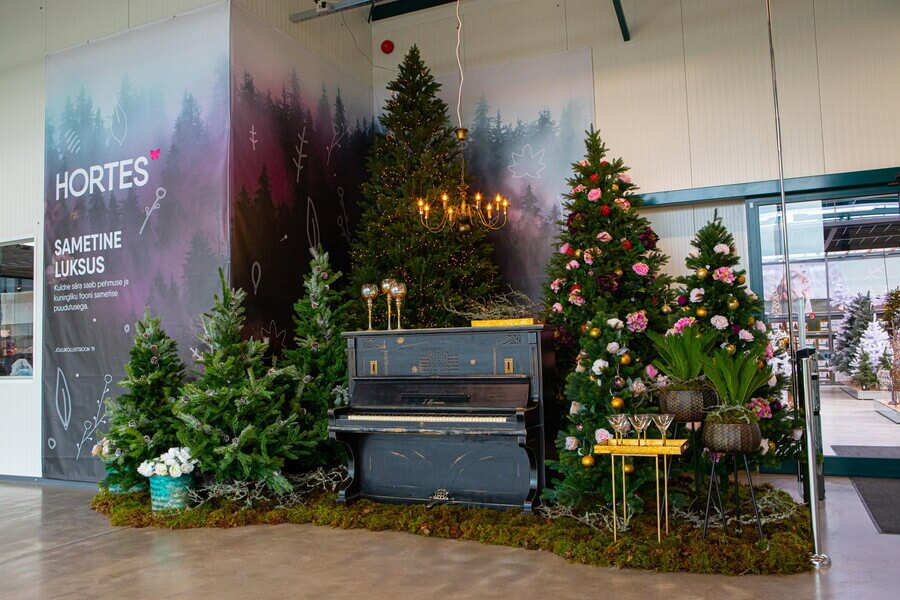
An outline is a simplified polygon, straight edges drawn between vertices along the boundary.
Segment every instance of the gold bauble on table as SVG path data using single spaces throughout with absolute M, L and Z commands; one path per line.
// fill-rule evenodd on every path
M 736 280 L 736 282 L 740 285 L 744 285 L 746 282 L 746 277 L 743 273 L 742 275 L 738 276 Z
M 617 410 L 623 409 L 625 405 L 624 400 L 620 397 L 614 397 L 611 401 L 611 407 Z
M 709 274 L 709 270 L 703 267 L 701 267 L 696 270 L 696 275 L 699 279 L 704 280 Z
M 697 317 L 701 318 L 705 318 L 708 314 L 708 310 L 706 307 L 702 306 L 696 309 L 696 313 Z
M 739 301 L 735 298 L 730 298 L 727 303 L 727 305 L 728 309 L 732 311 L 737 310 L 737 309 L 740 305 Z
M 629 365 L 632 361 L 632 360 L 631 356 L 627 354 L 623 354 L 620 358 L 620 363 L 623 365 Z
M 595 459 L 592 454 L 587 454 L 581 458 L 581 463 L 584 468 L 593 468 L 596 463 Z
M 732 344 L 728 344 L 725 348 L 727 352 L 731 355 L 734 355 L 736 351 L 736 346 Z
M 623 466 L 623 472 L 627 475 L 633 474 L 635 470 L 635 468 L 633 464 L 627 463 Z
M 600 328 L 596 327 L 594 327 L 590 329 L 589 334 L 590 337 L 595 340 L 597 339 L 601 336 L 601 332 Z
M 670 314 L 672 311 L 672 307 L 666 304 L 662 306 L 661 310 L 663 314 Z

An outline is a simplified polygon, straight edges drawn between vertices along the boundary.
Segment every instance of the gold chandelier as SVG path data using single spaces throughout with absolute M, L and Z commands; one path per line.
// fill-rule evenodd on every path
M 458 192 L 454 197 L 446 192 L 441 193 L 439 202 L 430 200 L 427 196 L 417 198 L 417 206 L 421 224 L 430 232 L 436 233 L 448 228 L 463 233 L 470 231 L 473 226 L 487 231 L 500 229 L 506 224 L 509 204 L 508 199 L 496 194 L 493 200 L 484 201 L 480 193 L 476 193 L 472 202 L 468 198 L 468 188 L 465 177 L 465 164 L 464 151 L 469 131 L 462 126 L 461 111 L 461 102 L 464 77 L 464 72 L 460 57 L 462 22 L 459 11 L 459 0 L 456 2 L 457 31 L 456 58 L 458 64 L 460 80 L 457 104 L 457 114 L 459 125 L 456 131 L 457 141 L 461 144 L 460 158 L 461 172 L 460 183 L 457 187 Z M 432 220 L 432 212 L 441 214 Z

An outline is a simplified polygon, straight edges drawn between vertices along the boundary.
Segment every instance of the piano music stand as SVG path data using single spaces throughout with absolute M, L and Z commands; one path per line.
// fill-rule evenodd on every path
M 613 524 L 614 542 L 617 541 L 618 522 L 617 517 L 618 512 L 616 496 L 616 457 L 621 457 L 622 471 L 622 509 L 623 521 L 627 520 L 627 491 L 624 468 L 626 456 L 637 457 L 653 457 L 655 461 L 656 479 L 656 502 L 658 542 L 661 542 L 663 514 L 665 521 L 665 529 L 667 536 L 669 532 L 668 503 L 668 471 L 667 456 L 680 456 L 686 451 L 688 444 L 688 439 L 610 439 L 606 443 L 594 445 L 593 454 L 610 454 L 612 469 L 613 513 Z M 663 465 L 663 479 L 664 485 L 663 504 L 660 503 L 660 460 L 661 456 Z

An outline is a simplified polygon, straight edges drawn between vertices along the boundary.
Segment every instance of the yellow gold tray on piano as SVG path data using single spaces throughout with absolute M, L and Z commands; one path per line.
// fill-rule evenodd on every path
M 544 324 L 546 319 L 528 318 L 511 318 L 507 319 L 493 319 L 471 320 L 471 327 L 475 328 L 484 327 L 502 327 Z
M 644 440 L 630 439 L 611 439 L 604 443 L 594 445 L 593 454 L 636 455 L 683 455 L 687 448 L 689 439 L 648 439 Z

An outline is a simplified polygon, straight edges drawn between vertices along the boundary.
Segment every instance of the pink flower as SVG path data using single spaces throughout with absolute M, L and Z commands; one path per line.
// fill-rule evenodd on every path
M 647 375 L 651 379 L 656 377 L 657 376 L 659 372 L 657 368 L 651 364 L 649 364 L 645 369 L 645 371 Z
M 593 264 L 593 256 L 590 251 L 585 251 L 583 254 L 583 259 L 586 264 L 591 265 Z
M 566 269 L 569 270 L 575 269 L 579 268 L 580 264 L 577 260 L 570 260 L 566 265 Z
M 649 322 L 645 311 L 641 310 L 627 315 L 626 320 L 629 331 L 636 332 L 642 332 L 646 330 Z
M 565 449 L 569 451 L 574 451 L 579 447 L 579 443 L 577 438 L 573 436 L 569 436 L 565 438 Z
M 731 250 L 729 246 L 723 243 L 715 245 L 713 249 L 715 253 L 725 255 L 729 254 Z
M 589 161 L 585 159 L 578 161 L 579 166 L 586 167 L 590 165 Z
M 633 271 L 639 275 L 644 276 L 649 273 L 649 266 L 644 263 L 637 263 L 632 266 Z
M 690 291 L 689 298 L 690 302 L 697 303 L 702 302 L 705 294 L 705 290 L 701 288 L 695 288 Z
M 623 198 L 619 198 L 613 201 L 618 206 L 623 210 L 627 210 L 631 207 L 630 203 L 627 199 Z
M 618 179 L 623 182 L 628 184 L 632 183 L 632 179 L 631 178 L 627 173 L 623 173 L 618 176 Z
M 767 359 L 772 359 L 774 356 L 774 349 L 771 343 L 768 343 L 766 347 L 765 354 Z
M 716 329 L 720 330 L 724 330 L 729 324 L 727 317 L 720 315 L 716 315 L 711 318 L 710 322 Z
M 579 402 L 573 401 L 570 406 L 569 414 L 573 416 L 578 415 L 581 411 L 581 406 Z
M 774 387 L 777 383 L 777 377 L 776 375 L 772 375 L 767 382 L 768 387 Z
M 572 253 L 572 249 L 571 245 L 567 242 L 566 241 L 559 249 L 559 253 L 564 254 L 570 254 Z
M 611 434 L 605 429 L 596 429 L 595 432 L 595 439 L 598 444 L 602 444 L 606 442 L 611 438 Z
M 612 239 L 612 235 L 607 232 L 604 231 L 597 234 L 596 239 L 597 239 L 602 242 L 610 242 Z
M 753 334 L 748 331 L 742 328 L 738 333 L 739 339 L 745 342 L 752 342 L 754 339 Z
M 551 282 L 550 287 L 553 292 L 557 293 L 559 292 L 564 281 L 562 278 L 558 278 Z
M 748 404 L 748 408 L 754 412 L 758 416 L 756 417 L 767 419 L 772 417 L 772 412 L 769 404 L 765 399 L 758 397 L 752 399 Z
M 569 296 L 568 301 L 578 306 L 584 305 L 586 301 L 585 298 L 579 295 L 574 295 L 574 294 Z
M 552 305 L 551 310 L 552 312 L 557 313 L 562 313 L 563 311 L 563 307 L 561 303 L 557 302 Z
M 584 185 L 580 184 L 579 184 L 573 188 L 572 189 L 572 193 L 575 194 L 582 192 L 586 189 Z
M 594 202 L 598 201 L 601 197 L 601 190 L 598 188 L 594 188 L 589 191 L 587 196 L 588 200 Z
M 714 270 L 713 275 L 714 280 L 722 281 L 730 284 L 735 281 L 735 277 L 733 273 L 730 268 L 726 267 L 721 267 Z
M 693 248 L 688 252 L 688 256 L 692 258 L 698 258 L 699 256 L 699 251 L 697 248 Z
M 636 395 L 640 395 L 646 393 L 647 389 L 646 385 L 640 380 L 637 380 L 632 383 L 631 388 L 632 393 Z
M 682 317 L 675 323 L 670 331 L 674 334 L 681 334 L 686 327 L 692 326 L 697 323 L 695 317 Z
M 759 320 L 757 320 L 755 325 L 756 329 L 761 332 L 766 332 L 766 325 L 763 321 Z

